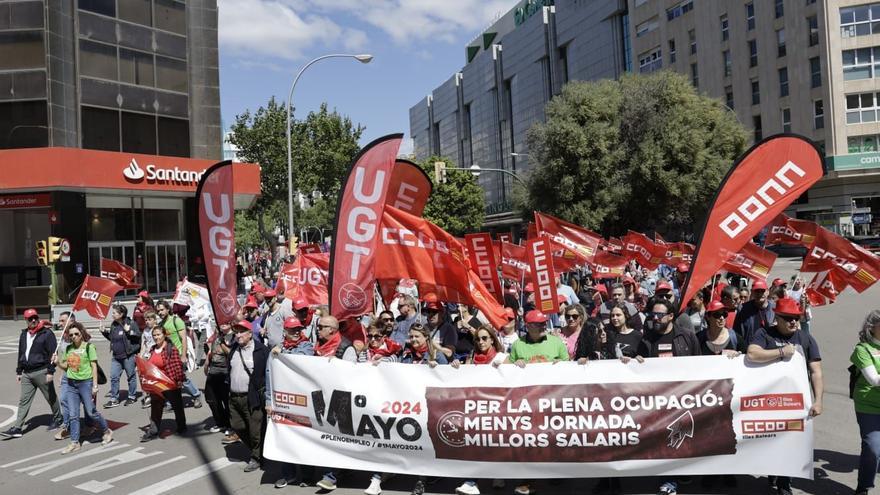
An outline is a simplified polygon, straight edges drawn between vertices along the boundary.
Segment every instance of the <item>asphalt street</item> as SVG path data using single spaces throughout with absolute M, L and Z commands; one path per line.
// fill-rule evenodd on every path
M 53 440 L 53 433 L 45 431 L 50 418 L 48 405 L 38 393 L 27 422 L 24 438 L 0 441 L 0 494 L 68 493 L 135 494 L 185 493 L 191 494 L 272 493 L 310 494 L 323 493 L 314 486 L 276 489 L 272 485 L 280 476 L 277 465 L 269 462 L 263 471 L 242 473 L 247 451 L 239 444 L 224 448 L 220 441 L 222 435 L 210 433 L 204 428 L 212 424 L 208 407 L 186 409 L 190 433 L 185 437 L 172 436 L 144 444 L 139 443 L 140 427 L 148 422 L 148 410 L 141 409 L 140 404 L 101 411 L 115 430 L 113 443 L 102 448 L 99 437 L 91 440 L 80 453 L 70 456 L 59 455 L 66 442 Z M 814 309 L 814 318 L 811 331 L 820 345 L 826 388 L 824 413 L 815 420 L 814 480 L 794 480 L 795 493 L 826 495 L 851 494 L 856 481 L 859 441 L 851 400 L 847 396 L 849 356 L 857 339 L 857 333 L 867 311 L 880 307 L 880 283 L 861 295 L 848 289 L 834 305 Z M 5 430 L 14 420 L 19 398 L 19 388 L 14 375 L 18 336 L 23 322 L 1 321 L 0 326 L 0 429 Z M 679 493 L 696 494 L 710 493 L 753 494 L 768 493 L 766 480 L 740 475 L 738 488 L 721 488 L 711 492 L 703 489 L 697 476 L 691 484 L 681 487 Z M 595 481 L 586 479 L 557 481 L 542 480 L 535 485 L 540 494 L 590 493 Z M 360 494 L 370 481 L 368 473 L 349 473 L 340 479 L 338 494 Z M 625 494 L 656 494 L 657 481 L 644 478 L 623 479 Z M 408 493 L 416 480 L 410 476 L 398 476 L 384 483 L 385 493 Z M 770 277 L 790 277 L 799 268 L 800 259 L 779 259 Z M 109 371 L 109 344 L 96 332 L 93 342 L 97 345 L 102 366 Z M 427 487 L 430 493 L 453 493 L 460 480 L 448 479 Z M 512 494 L 515 483 L 510 481 L 504 489 L 492 489 L 490 480 L 480 480 L 482 493 Z M 201 388 L 205 377 L 198 371 L 193 378 Z M 172 428 L 173 415 L 166 414 L 164 428 Z M 109 386 L 105 384 L 98 392 L 102 403 Z

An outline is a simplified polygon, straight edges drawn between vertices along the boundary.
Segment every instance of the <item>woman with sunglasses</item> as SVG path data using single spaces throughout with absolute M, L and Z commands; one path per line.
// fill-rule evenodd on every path
M 97 352 L 95 346 L 88 342 L 84 341 L 85 330 L 80 322 L 71 323 L 68 335 L 72 342 L 65 349 L 59 360 L 58 366 L 66 371 L 67 381 L 67 387 L 64 393 L 71 414 L 78 413 L 81 402 L 87 416 L 100 427 L 103 432 L 102 439 L 102 446 L 112 442 L 112 433 L 102 415 L 96 410 L 94 398 L 97 394 L 98 388 L 96 380 L 97 376 Z M 71 443 L 60 453 L 65 454 L 75 453 L 81 450 L 79 417 L 71 417 L 69 427 Z
M 174 412 L 178 434 L 182 435 L 186 433 L 187 426 L 181 390 L 185 376 L 183 371 L 184 367 L 179 354 L 167 337 L 164 327 L 158 326 L 152 329 L 152 335 L 155 343 L 152 348 L 148 361 L 156 367 L 175 383 L 175 388 L 165 391 L 161 395 L 151 394 L 150 419 L 150 424 L 140 442 L 147 442 L 159 437 L 162 414 L 166 400 L 170 403 Z
M 724 355 L 731 358 L 736 357 L 746 352 L 746 345 L 743 338 L 735 331 L 726 327 L 725 323 L 728 313 L 723 303 L 718 300 L 713 300 L 706 306 L 705 317 L 707 324 L 707 329 L 697 332 L 697 338 L 700 343 L 701 355 Z
M 574 359 L 577 352 L 577 344 L 582 333 L 583 326 L 586 322 L 586 310 L 579 304 L 567 305 L 562 313 L 564 319 L 564 323 L 558 334 L 565 344 L 570 358 Z
M 390 334 L 381 320 L 375 320 L 369 327 L 366 334 L 367 342 L 367 346 L 358 354 L 358 362 L 369 362 L 376 365 L 382 362 L 398 362 L 400 351 L 404 348 L 399 344 L 390 338 Z

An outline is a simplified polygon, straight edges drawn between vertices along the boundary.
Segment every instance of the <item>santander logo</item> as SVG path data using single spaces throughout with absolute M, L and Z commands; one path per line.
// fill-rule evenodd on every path
M 136 160 L 132 158 L 129 164 L 123 171 L 123 175 L 128 179 L 134 181 L 138 181 L 142 180 L 145 176 L 143 169 L 141 169 Z

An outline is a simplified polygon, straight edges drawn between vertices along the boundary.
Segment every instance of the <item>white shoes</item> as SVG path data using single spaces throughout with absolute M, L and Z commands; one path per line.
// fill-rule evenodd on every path
M 480 495 L 480 491 L 478 487 L 475 483 L 471 482 L 466 482 L 456 488 L 455 493 L 458 495 Z
M 382 493 L 381 484 L 381 479 L 375 477 L 371 479 L 370 485 L 363 491 L 367 495 L 379 495 Z

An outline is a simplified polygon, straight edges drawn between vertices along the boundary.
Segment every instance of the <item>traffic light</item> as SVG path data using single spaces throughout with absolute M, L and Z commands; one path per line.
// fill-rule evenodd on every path
M 446 162 L 438 161 L 434 163 L 434 184 L 442 184 L 446 182 Z
M 48 242 L 48 263 L 55 263 L 60 261 L 61 256 L 61 244 L 63 239 L 59 237 L 49 237 Z
M 48 260 L 47 245 L 46 241 L 41 240 L 36 242 L 37 259 L 38 265 L 44 266 L 48 264 Z

